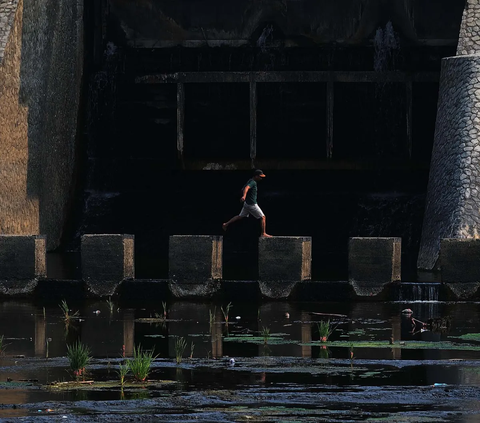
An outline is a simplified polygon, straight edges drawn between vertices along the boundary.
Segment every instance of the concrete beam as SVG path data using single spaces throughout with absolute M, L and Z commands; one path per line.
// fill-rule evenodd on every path
M 4 293 L 10 295 L 19 295 L 31 293 L 35 287 L 39 278 L 46 278 L 46 237 L 38 235 L 0 235 L 0 293 Z
M 477 293 L 480 286 L 480 239 L 468 239 L 446 238 L 441 240 L 440 253 L 441 275 L 442 282 L 448 286 L 458 299 L 470 299 Z
M 230 72 L 223 71 L 219 72 L 181 72 L 166 74 L 153 74 L 140 76 L 135 79 L 135 83 L 148 84 L 185 83 L 268 83 L 294 82 L 298 83 L 321 82 L 353 82 L 358 83 L 387 82 L 438 82 L 440 77 L 440 72 L 414 72 L 388 71 L 379 73 L 374 71 L 276 71 L 254 72 Z
M 170 290 L 177 297 L 207 297 L 211 295 L 219 289 L 220 281 L 223 276 L 223 236 L 201 235 L 172 235 L 169 240 L 169 268 Z
M 358 296 L 371 296 L 378 295 L 383 289 L 385 284 L 401 280 L 401 238 L 397 237 L 354 237 L 349 239 L 348 263 L 349 281 Z
M 88 289 L 93 295 L 102 297 L 113 295 L 121 282 L 126 279 L 131 279 L 135 277 L 134 262 L 134 236 L 122 234 L 87 234 L 82 236 L 81 241 L 81 255 L 82 277 L 86 284 Z
M 423 171 L 428 170 L 429 166 L 428 162 L 415 161 L 411 161 L 400 159 L 386 159 L 381 162 L 377 160 L 366 159 L 344 160 L 316 159 L 265 159 L 257 158 L 255 161 L 255 166 L 262 169 L 303 170 L 370 170 L 374 169 L 391 170 L 419 170 Z M 247 170 L 251 171 L 251 160 L 220 160 L 216 158 L 208 159 L 193 159 L 186 157 L 184 161 L 186 170 Z
M 312 241 L 311 237 L 289 236 L 279 236 L 270 238 L 259 238 L 259 254 L 258 258 L 259 270 L 259 284 L 262 295 L 268 298 L 287 298 L 291 293 L 297 283 L 311 279 L 311 253 Z

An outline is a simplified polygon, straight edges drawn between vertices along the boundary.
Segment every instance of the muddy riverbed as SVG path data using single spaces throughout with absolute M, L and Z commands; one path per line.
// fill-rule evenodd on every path
M 0 421 L 180 421 L 231 422 L 246 421 L 279 422 L 311 421 L 472 422 L 480 419 L 480 303 L 299 303 L 273 302 L 256 304 L 240 303 L 224 304 L 220 303 L 162 302 L 145 305 L 118 304 L 113 300 L 68 304 L 72 318 L 67 322 L 59 305 L 11 301 L 0 302 L 0 336 L 4 338 L 0 362 Z M 128 373 L 123 388 L 120 383 L 119 368 L 139 346 L 144 350 L 153 350 L 156 358 L 145 382 L 138 382 Z M 68 346 L 80 341 L 89 347 L 92 358 L 83 375 L 76 381 L 66 356 Z M 321 323 L 329 322 L 330 333 L 327 340 L 321 338 Z M 186 347 L 180 357 L 176 348 L 180 338 Z M 411 308 L 412 313 L 401 312 Z

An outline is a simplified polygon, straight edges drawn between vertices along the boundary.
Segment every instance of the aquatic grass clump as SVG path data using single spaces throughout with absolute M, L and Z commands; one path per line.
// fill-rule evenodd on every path
M 321 321 L 317 323 L 317 326 L 319 334 L 319 338 L 321 342 L 327 342 L 330 336 L 333 331 L 330 324 L 330 320 L 326 320 L 328 321 Z
M 181 363 L 184 352 L 186 348 L 187 344 L 186 340 L 182 337 L 180 337 L 176 339 L 175 343 L 175 347 L 176 363 L 179 364 Z M 192 349 L 192 353 L 193 355 L 193 351 Z
M 221 310 L 225 320 L 226 325 L 228 325 L 229 321 L 229 310 L 233 307 L 231 302 L 229 302 L 224 310 L 223 306 L 221 306 Z
M 59 306 L 63 313 L 65 322 L 67 322 L 67 323 L 73 318 L 74 318 L 78 317 L 79 313 L 79 311 L 77 311 L 72 314 L 70 314 L 70 310 L 68 305 L 65 299 L 59 304 Z
M 115 305 L 111 298 L 111 295 L 106 302 L 109 308 L 110 315 L 112 315 L 114 312 L 114 307 Z
M 270 328 L 263 326 L 261 332 L 260 332 L 263 338 L 265 346 L 267 344 L 269 339 L 270 339 Z
M 67 345 L 67 357 L 70 363 L 70 367 L 73 371 L 74 374 L 77 379 L 84 374 L 85 368 L 89 363 L 91 359 L 90 354 L 90 349 L 79 341 L 79 342 L 71 345 Z
M 193 356 L 195 345 L 193 341 L 191 342 L 190 351 L 190 359 L 194 358 L 193 357 Z
M 124 386 L 125 382 L 125 378 L 128 373 L 129 369 L 128 363 L 123 364 L 121 363 L 120 362 L 119 367 L 118 374 L 120 378 L 120 383 L 122 387 Z
M 134 347 L 133 359 L 128 360 L 127 363 L 128 368 L 132 373 L 136 381 L 144 382 L 150 372 L 152 363 L 156 357 L 153 356 L 153 351 L 143 351 L 140 345 L 136 348 Z

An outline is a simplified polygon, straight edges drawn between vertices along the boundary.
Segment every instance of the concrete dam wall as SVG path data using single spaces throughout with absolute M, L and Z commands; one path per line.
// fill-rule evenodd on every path
M 0 185 L 2 233 L 47 235 L 48 249 L 77 253 L 83 233 L 135 234 L 136 271 L 139 277 L 168 277 L 168 240 L 171 235 L 222 235 L 221 223 L 239 211 L 238 192 L 255 166 L 268 173 L 259 190 L 259 203 L 267 214 L 268 230 L 278 236 L 312 236 L 312 278 L 317 279 L 346 278 L 348 237 L 402 237 L 403 271 L 407 278 L 415 277 L 437 114 L 441 60 L 469 47 L 458 34 L 466 32 L 465 0 L 430 0 L 252 1 L 245 0 L 204 2 L 149 0 L 141 2 L 109 0 L 60 3 L 19 1 L 14 13 L 1 2 L 11 29 L 0 66 L 0 88 L 19 103 L 8 101 L 1 107 L 0 148 L 5 151 Z M 254 279 L 258 229 L 256 220 L 248 219 L 224 235 L 224 275 L 229 279 Z

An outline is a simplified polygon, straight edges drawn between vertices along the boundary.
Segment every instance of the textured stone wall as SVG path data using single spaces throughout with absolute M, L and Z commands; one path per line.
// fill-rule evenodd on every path
M 51 0 L 19 0 L 14 12 L 11 6 L 16 2 L 0 0 L 0 42 L 8 36 L 0 62 L 0 234 L 47 234 L 48 249 L 53 249 L 59 244 L 68 210 L 74 172 L 77 125 L 83 66 L 83 1 L 62 2 Z M 4 23 L 12 22 L 8 35 Z
M 457 49 L 457 55 L 463 55 L 474 54 L 480 52 L 480 0 L 467 0 L 466 2 L 462 20 Z
M 418 268 L 429 269 L 435 268 L 439 256 L 441 238 L 478 238 L 480 233 L 480 62 L 480 55 L 465 55 L 443 59 L 434 143 L 428 187 L 427 199 L 418 264 Z

